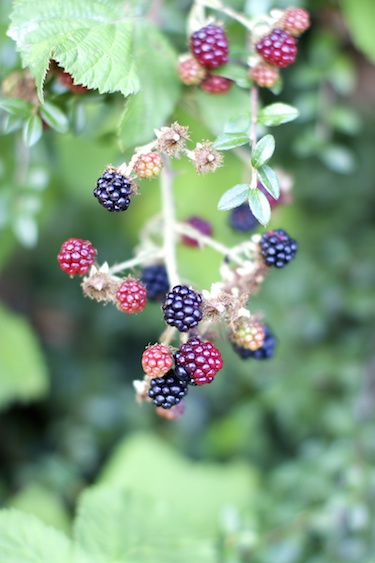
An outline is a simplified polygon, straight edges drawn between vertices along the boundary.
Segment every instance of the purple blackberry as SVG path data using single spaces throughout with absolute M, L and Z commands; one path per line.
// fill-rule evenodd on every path
M 294 257 L 298 248 L 296 241 L 289 237 L 289 236 L 283 229 L 278 229 L 263 234 L 259 243 L 262 256 L 266 265 L 281 268 L 288 264 Z
M 94 195 L 102 206 L 110 212 L 115 212 L 124 211 L 128 209 L 134 190 L 134 184 L 127 178 L 121 174 L 117 173 L 115 169 L 108 168 L 98 180 L 96 187 L 94 190 Z
M 171 369 L 167 374 L 162 377 L 158 377 L 150 379 L 150 388 L 147 395 L 152 399 L 152 401 L 157 407 L 161 407 L 165 409 L 169 409 L 180 402 L 188 392 L 188 387 L 186 382 L 178 378 Z
M 272 30 L 269 34 L 263 37 L 256 43 L 255 48 L 258 53 L 269 63 L 281 68 L 285 67 L 293 63 L 297 54 L 297 46 L 296 39 L 286 31 L 277 28 Z
M 253 358 L 259 360 L 263 360 L 272 358 L 274 356 L 276 343 L 276 339 L 268 326 L 265 326 L 265 337 L 263 345 L 255 351 L 239 346 L 234 343 L 232 344 L 235 352 L 243 359 Z
M 228 51 L 229 53 L 228 40 L 225 31 L 217 25 L 210 24 L 193 33 L 190 40 L 190 48 L 192 53 L 201 65 L 204 67 L 212 69 L 225 64 L 228 60 Z
M 231 210 L 229 217 L 229 223 L 232 228 L 236 231 L 241 232 L 249 232 L 253 230 L 259 226 L 259 223 L 252 213 L 247 203 L 244 203 L 239 206 Z
M 152 302 L 163 301 L 170 287 L 168 276 L 166 269 L 164 264 L 156 264 L 145 267 L 140 276 L 140 280 L 146 288 L 147 294 L 147 299 Z
M 183 366 L 177 363 L 176 354 L 174 355 L 175 363 L 174 374 L 180 379 L 184 381 L 188 384 L 193 386 L 197 386 L 197 384 L 195 381 Z
M 202 298 L 200 294 L 191 289 L 186 286 L 176 285 L 168 294 L 162 306 L 165 321 L 170 325 L 175 327 L 181 332 L 186 332 L 192 328 L 196 327 L 198 323 L 202 318 Z

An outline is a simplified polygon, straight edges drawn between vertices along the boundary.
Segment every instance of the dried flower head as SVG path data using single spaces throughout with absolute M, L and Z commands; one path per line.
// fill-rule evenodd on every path
M 211 142 L 206 141 L 202 143 L 197 143 L 196 147 L 193 152 L 194 158 L 194 163 L 196 170 L 198 174 L 203 174 L 209 172 L 213 172 L 222 165 L 223 161 L 223 155 L 214 149 Z
M 158 137 L 157 146 L 158 150 L 172 157 L 177 155 L 179 151 L 185 150 L 186 144 L 186 140 L 189 140 L 188 127 L 179 125 L 177 121 L 169 127 L 164 127 L 156 131 L 156 136 Z
M 94 269 L 88 277 L 85 277 L 81 285 L 84 294 L 90 298 L 99 302 L 103 302 L 107 303 L 115 301 L 116 295 L 119 285 L 119 281 L 113 278 L 106 273 L 102 271 Z

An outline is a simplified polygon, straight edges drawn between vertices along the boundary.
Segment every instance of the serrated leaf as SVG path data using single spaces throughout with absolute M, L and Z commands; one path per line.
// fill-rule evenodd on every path
M 125 109 L 118 131 L 120 142 L 123 149 L 147 143 L 153 136 L 153 130 L 164 125 L 166 121 L 172 113 L 178 100 L 180 89 L 180 83 L 176 70 L 176 53 L 166 39 L 151 22 L 143 20 L 138 23 L 134 33 L 134 61 L 138 68 L 143 90 L 126 100 Z
M 255 217 L 263 226 L 267 225 L 270 219 L 271 215 L 271 209 L 270 204 L 267 198 L 264 193 L 259 190 L 258 188 L 250 190 L 248 199 L 251 212 L 252 212 Z
M 257 143 L 253 151 L 251 159 L 252 164 L 255 168 L 259 168 L 268 162 L 272 156 L 274 152 L 275 148 L 275 138 L 271 135 L 264 135 Z
M 270 127 L 275 126 L 292 121 L 298 117 L 299 113 L 298 109 L 294 107 L 287 104 L 281 103 L 274 103 L 263 108 L 259 111 L 257 121 L 262 124 Z
M 16 98 L 12 98 L 6 99 L 2 98 L 0 101 L 0 109 L 1 109 L 13 115 L 26 118 L 30 116 L 33 110 L 33 104 L 25 100 Z
M 48 386 L 48 379 L 47 368 L 39 345 L 29 324 L 23 317 L 14 314 L 0 306 L 0 406 L 6 405 L 13 401 L 30 401 L 44 395 Z M 22 349 L 22 354 L 16 352 Z
M 213 74 L 225 77 L 232 80 L 234 82 L 241 88 L 249 88 L 251 85 L 251 81 L 250 81 L 247 69 L 241 66 L 233 64 L 226 64 L 212 72 Z
M 23 139 L 26 145 L 30 147 L 38 142 L 42 135 L 43 129 L 42 122 L 39 116 L 34 114 L 28 118 L 24 126 L 23 131 Z
M 42 118 L 48 126 L 60 133 L 64 134 L 68 132 L 69 128 L 69 124 L 67 116 L 64 113 L 59 107 L 49 102 L 45 102 L 45 103 L 41 105 L 39 111 Z
M 250 188 L 248 184 L 238 184 L 233 187 L 224 193 L 220 199 L 218 205 L 218 210 L 229 210 L 239 206 L 247 199 L 249 190 Z
M 229 150 L 243 145 L 249 143 L 250 139 L 248 135 L 244 133 L 222 133 L 213 143 L 213 147 L 218 150 Z
M 43 84 L 51 58 L 72 75 L 76 83 L 84 85 L 91 89 L 98 89 L 100 93 L 120 91 L 126 97 L 140 88 L 132 54 L 132 35 L 135 20 L 129 17 L 124 9 L 124 3 L 119 0 L 110 1 L 104 0 L 94 2 L 85 0 L 56 0 L 47 3 L 43 0 L 15 0 L 8 35 L 16 41 L 24 66 L 28 66 L 36 82 L 39 98 L 43 99 Z
M 269 165 L 264 165 L 258 169 L 258 177 L 263 186 L 274 199 L 278 199 L 280 195 L 280 187 L 278 178 L 276 173 Z

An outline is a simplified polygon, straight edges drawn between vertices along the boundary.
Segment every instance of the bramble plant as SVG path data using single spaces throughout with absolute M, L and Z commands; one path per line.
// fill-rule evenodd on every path
M 157 179 L 161 195 L 161 216 L 151 217 L 142 229 L 134 257 L 111 265 L 95 262 L 97 252 L 92 243 L 78 238 L 70 238 L 62 244 L 58 259 L 61 269 L 71 276 L 83 274 L 82 293 L 95 300 L 111 303 L 127 314 L 140 313 L 148 301 L 160 301 L 166 328 L 156 343 L 147 345 L 141 361 L 145 374 L 134 382 L 138 401 L 153 401 L 157 413 L 170 419 L 180 416 L 189 387 L 211 383 L 223 366 L 220 350 L 212 343 L 223 333 L 241 358 L 268 359 L 274 354 L 275 339 L 262 314 L 248 309 L 249 299 L 259 288 L 272 267 L 282 268 L 294 258 L 298 244 L 281 228 L 248 237 L 232 247 L 215 238 L 210 224 L 197 215 L 182 222 L 176 220 L 173 160 L 185 158 L 192 163 L 198 175 L 215 172 L 224 165 L 224 151 L 233 151 L 246 163 L 248 180 L 226 189 L 218 203 L 218 210 L 231 210 L 230 224 L 235 230 L 246 232 L 269 223 L 272 207 L 287 202 L 290 179 L 278 174 L 270 163 L 275 150 L 275 138 L 265 130 L 296 119 L 299 111 L 282 101 L 262 106 L 258 88 L 266 88 L 279 95 L 282 88 L 281 69 L 293 63 L 297 55 L 298 36 L 310 26 L 309 14 L 301 8 L 290 8 L 251 18 L 216 0 L 196 0 L 192 6 L 186 28 L 186 41 L 190 50 L 177 56 L 167 38 L 159 31 L 153 5 L 145 13 L 141 2 L 123 6 L 123 2 L 111 2 L 111 14 L 106 13 L 109 2 L 90 3 L 86 0 L 56 0 L 51 8 L 40 1 L 34 4 L 15 1 L 9 35 L 16 41 L 26 70 L 10 79 L 0 107 L 18 119 L 17 126 L 22 127 L 25 142 L 31 146 L 39 140 L 45 127 L 64 133 L 70 126 L 66 111 L 71 99 L 118 91 L 127 99 L 118 133 L 121 147 L 132 150 L 127 161 L 117 165 L 109 164 L 98 180 L 93 192 L 99 204 L 110 213 L 131 212 L 132 198 L 142 192 L 139 182 Z M 192 145 L 189 127 L 177 121 L 167 125 L 169 117 L 184 96 L 202 105 L 201 93 L 226 107 L 224 125 L 212 140 L 202 140 Z M 209 246 L 223 256 L 223 260 L 210 288 L 197 288 L 180 275 L 176 254 L 178 243 L 200 248 Z M 227 22 L 239 24 L 241 43 L 226 33 Z M 80 25 L 71 27 L 70 19 L 81 10 Z M 58 100 L 61 87 L 66 95 L 63 100 Z M 233 105 L 232 91 L 240 103 Z

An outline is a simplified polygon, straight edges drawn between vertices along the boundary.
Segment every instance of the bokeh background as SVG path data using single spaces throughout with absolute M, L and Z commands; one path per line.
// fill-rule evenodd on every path
M 275 208 L 269 227 L 286 229 L 299 243 L 298 257 L 285 270 L 272 272 L 249 306 L 264 313 L 277 338 L 276 356 L 269 361 L 241 360 L 223 338 L 219 343 L 226 365 L 212 385 L 190 391 L 184 416 L 172 422 L 159 418 L 149 404 L 137 405 L 131 381 L 142 377 L 140 358 L 146 343 L 155 342 L 164 328 L 159 304 L 149 304 L 143 314 L 128 316 L 83 297 L 78 279 L 70 280 L 59 268 L 55 257 L 63 241 L 72 236 L 89 239 L 99 251 L 99 261 L 113 263 L 131 257 L 142 224 L 159 210 L 158 182 L 144 182 L 129 211 L 120 216 L 105 214 L 90 193 L 105 165 L 122 161 L 115 133 L 122 97 L 72 94 L 63 89 L 50 94 L 67 104 L 74 131 L 63 135 L 47 129 L 36 146 L 26 148 L 19 129 L 13 131 L 5 111 L 0 114 L 3 131 L 0 140 L 0 498 L 3 507 L 16 506 L 69 533 L 80 492 L 98 481 L 137 489 L 175 501 L 194 530 L 205 527 L 217 561 L 271 563 L 336 563 L 340 561 L 373 562 L 375 549 L 374 499 L 375 495 L 375 316 L 374 145 L 375 49 L 366 32 L 372 2 L 298 2 L 312 13 L 312 27 L 301 39 L 297 63 L 283 72 L 284 86 L 280 96 L 262 92 L 263 103 L 279 100 L 299 108 L 300 119 L 273 130 L 276 140 L 275 163 L 294 177 L 293 203 Z M 185 161 L 177 162 L 176 197 L 178 218 L 199 214 L 213 223 L 215 237 L 229 245 L 240 242 L 244 236 L 229 229 L 228 213 L 215 210 L 222 192 L 242 180 L 244 165 L 235 155 L 227 154 L 224 167 L 210 176 L 198 177 Z M 212 251 L 181 247 L 177 255 L 182 276 L 204 289 L 217 279 L 218 258 Z M 196 110 L 188 92 L 173 117 L 191 128 L 193 139 L 213 138 L 222 123 L 205 111 L 212 103 L 203 96 Z M 2 79 L 21 67 L 13 42 L 6 35 L 11 2 L 1 2 L 0 54 Z M 169 31 L 176 47 L 181 50 L 183 24 L 190 2 L 181 2 L 179 19 Z M 263 3 L 265 8 L 287 6 L 287 2 Z M 186 548 L 195 545 L 193 531 Z M 352 16 L 354 4 L 361 17 Z M 173 12 L 172 2 L 163 7 Z

